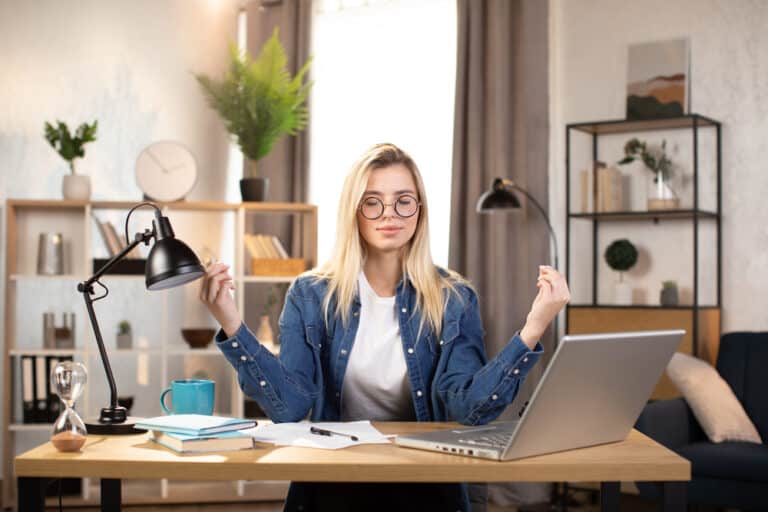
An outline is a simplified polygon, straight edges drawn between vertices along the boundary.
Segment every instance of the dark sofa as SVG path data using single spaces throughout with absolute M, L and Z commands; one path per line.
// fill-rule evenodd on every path
M 735 508 L 746 510 L 768 510 L 768 447 L 765 443 L 768 439 L 768 332 L 734 332 L 722 336 L 716 367 L 718 372 L 731 387 L 760 434 L 763 444 L 736 442 L 713 443 L 709 441 L 683 398 L 648 403 L 636 424 L 637 429 L 691 461 L 692 479 L 688 487 L 688 500 L 690 504 Z M 656 498 L 660 493 L 654 484 L 638 484 L 642 495 Z

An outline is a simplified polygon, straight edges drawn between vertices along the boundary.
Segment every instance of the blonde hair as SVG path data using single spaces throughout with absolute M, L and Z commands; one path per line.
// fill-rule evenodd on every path
M 401 260 L 403 279 L 409 279 L 417 294 L 416 309 L 422 313 L 419 329 L 419 337 L 426 322 L 438 336 L 442 328 L 443 311 L 451 292 L 461 301 L 461 296 L 454 285 L 458 283 L 470 284 L 457 273 L 446 269 L 447 276 L 440 275 L 433 262 L 429 245 L 428 206 L 424 185 L 420 172 L 410 156 L 394 144 L 376 144 L 363 154 L 353 166 L 344 181 L 337 217 L 337 237 L 330 260 L 307 274 L 327 281 L 327 288 L 323 302 L 324 317 L 328 320 L 331 298 L 336 297 L 335 317 L 341 317 L 343 325 L 348 325 L 349 313 L 357 291 L 357 281 L 367 254 L 359 228 L 357 212 L 367 186 L 369 175 L 374 170 L 400 164 L 409 169 L 417 188 L 418 198 L 421 203 L 415 234 L 403 249 Z

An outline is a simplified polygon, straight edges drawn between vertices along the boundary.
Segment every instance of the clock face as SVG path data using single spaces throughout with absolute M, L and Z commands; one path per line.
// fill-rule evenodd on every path
M 197 177 L 197 167 L 195 159 L 191 152 L 182 143 L 171 141 L 160 141 L 147 146 L 139 155 L 136 164 L 136 176 L 137 184 L 147 197 L 155 201 L 168 202 L 176 201 L 185 197 L 195 185 Z

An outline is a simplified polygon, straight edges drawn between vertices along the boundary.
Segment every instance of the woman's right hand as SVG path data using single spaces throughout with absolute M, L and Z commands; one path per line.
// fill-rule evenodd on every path
M 218 262 L 206 267 L 206 274 L 203 279 L 200 290 L 200 299 L 219 323 L 227 336 L 231 338 L 240 326 L 242 320 L 230 291 L 235 289 L 232 276 L 228 273 L 229 265 Z

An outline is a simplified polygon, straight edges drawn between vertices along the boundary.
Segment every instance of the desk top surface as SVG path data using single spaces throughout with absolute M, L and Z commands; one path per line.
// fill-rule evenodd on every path
M 690 479 L 690 462 L 633 429 L 625 441 L 516 460 L 502 462 L 399 447 L 395 445 L 364 445 L 338 450 L 328 450 L 267 445 L 259 443 L 254 450 L 197 454 L 179 454 L 150 441 L 147 434 L 127 436 L 90 436 L 80 453 L 59 453 L 49 442 L 15 457 L 16 476 L 41 477 L 80 477 L 194 480 L 256 480 L 406 482 L 448 482 L 541 481 L 681 481 Z M 455 423 L 374 422 L 375 426 L 385 434 L 418 432 L 455 427 Z

